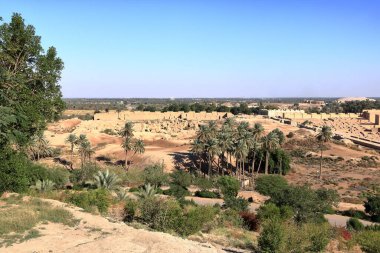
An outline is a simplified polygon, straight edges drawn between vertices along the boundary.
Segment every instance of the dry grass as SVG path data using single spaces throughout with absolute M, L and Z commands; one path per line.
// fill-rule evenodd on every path
M 61 208 L 54 207 L 50 204 L 41 200 L 32 198 L 28 199 L 24 199 L 20 196 L 14 195 L 2 200 L 6 203 L 0 210 L 0 247 L 7 246 L 40 236 L 38 230 L 33 229 L 36 225 L 49 222 L 56 223 L 60 223 L 69 226 L 74 226 L 78 224 L 78 220 L 74 219 L 73 215 L 68 211 Z

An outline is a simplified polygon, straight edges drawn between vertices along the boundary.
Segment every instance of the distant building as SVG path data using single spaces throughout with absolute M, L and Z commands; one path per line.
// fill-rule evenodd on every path
M 373 99 L 372 99 L 364 97 L 347 97 L 345 98 L 341 98 L 335 101 L 335 102 L 339 103 L 343 103 L 355 101 L 371 101 L 373 102 L 377 100 Z

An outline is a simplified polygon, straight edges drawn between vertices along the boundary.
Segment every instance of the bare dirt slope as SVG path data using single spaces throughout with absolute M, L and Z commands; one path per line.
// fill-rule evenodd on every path
M 222 251 L 209 244 L 200 243 L 184 239 L 167 234 L 158 232 L 154 232 L 133 228 L 123 223 L 113 223 L 103 217 L 84 212 L 79 208 L 69 206 L 61 202 L 53 200 L 45 200 L 56 206 L 61 207 L 71 212 L 76 218 L 81 220 L 79 225 L 75 227 L 68 227 L 63 225 L 50 223 L 46 224 L 42 224 L 37 227 L 42 236 L 5 248 L 0 248 L 0 252 L 24 253 L 35 252 L 41 253 L 48 252 L 81 252 L 102 253 L 106 252 L 157 253 L 175 252 L 182 253 L 217 253 Z

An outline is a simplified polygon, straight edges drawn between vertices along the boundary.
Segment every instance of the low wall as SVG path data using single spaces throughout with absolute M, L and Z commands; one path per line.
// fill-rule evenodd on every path
M 132 121 L 149 120 L 170 120 L 174 119 L 197 120 L 219 120 L 225 118 L 231 117 L 234 115 L 230 113 L 220 112 L 213 112 L 209 113 L 205 112 L 201 112 L 197 113 L 192 111 L 193 112 L 158 112 L 136 111 L 123 111 L 118 114 L 116 111 L 111 111 L 107 113 L 98 113 L 94 115 L 94 120 L 128 120 Z
M 335 113 L 319 113 L 321 114 L 315 113 L 310 113 L 312 114 L 304 113 L 292 113 L 288 112 L 290 113 L 284 113 L 282 114 L 282 118 L 295 119 L 319 119 L 338 118 L 357 118 L 361 116 L 359 114 L 349 113 L 348 114 L 342 113 L 337 114 Z

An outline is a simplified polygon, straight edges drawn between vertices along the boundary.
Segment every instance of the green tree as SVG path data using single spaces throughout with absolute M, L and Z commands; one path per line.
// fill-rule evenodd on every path
M 65 142 L 70 144 L 71 160 L 72 161 L 73 161 L 74 147 L 78 140 L 78 137 L 74 134 L 69 134 L 65 141 Z
M 322 144 L 330 142 L 332 137 L 332 133 L 331 128 L 327 126 L 323 126 L 320 133 L 316 137 L 318 141 L 320 144 L 320 166 L 319 175 L 319 179 L 322 179 L 322 167 L 323 153 L 324 145 Z
M 265 160 L 265 174 L 268 174 L 268 170 L 269 164 L 270 153 L 277 149 L 279 146 L 279 140 L 278 135 L 274 132 L 270 132 L 263 140 L 263 147 L 266 153 Z
M 0 106 L 2 115 L 6 114 L 6 118 L 2 118 L 0 125 L 0 132 L 2 136 L 0 142 L 1 148 L 12 143 L 20 147 L 27 145 L 32 136 L 45 129 L 47 122 L 58 119 L 59 116 L 64 108 L 59 82 L 64 63 L 57 56 L 56 48 L 51 47 L 45 52 L 41 45 L 41 38 L 36 35 L 34 26 L 26 25 L 21 15 L 16 13 L 12 17 L 10 23 L 2 23 L 0 26 Z M 3 130 L 4 125 L 11 127 L 12 131 L 6 131 L 6 139 Z

